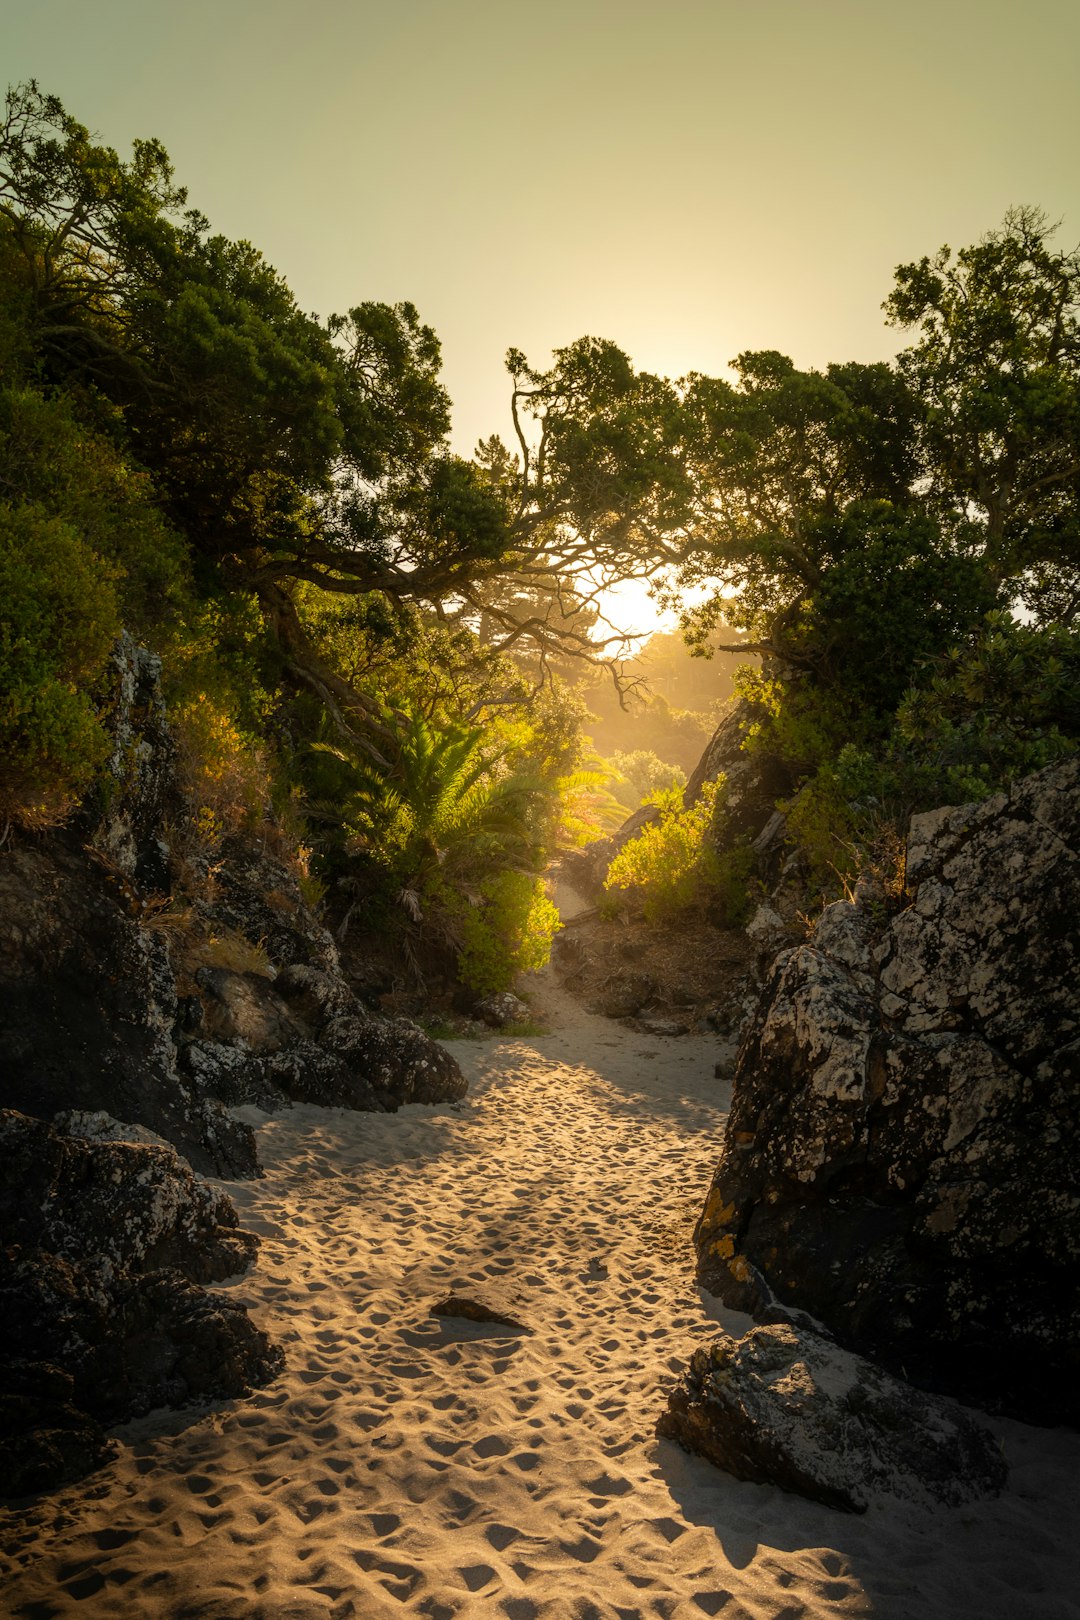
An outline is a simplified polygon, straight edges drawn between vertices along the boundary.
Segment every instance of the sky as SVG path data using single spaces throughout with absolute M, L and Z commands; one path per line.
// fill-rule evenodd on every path
M 368 299 L 412 301 L 441 337 L 456 449 L 469 455 L 482 435 L 510 433 L 505 350 L 514 344 L 537 365 L 584 333 L 616 341 L 639 367 L 677 377 L 691 370 L 717 374 L 743 349 L 779 348 L 802 366 L 890 357 L 902 341 L 880 312 L 897 264 L 983 236 L 1012 204 L 1033 203 L 1062 223 L 1062 241 L 1080 240 L 1080 4 L 1066 0 L 544 0 L 13 0 L 0 0 L 0 62 L 7 83 L 33 77 L 109 144 L 126 153 L 133 136 L 159 136 L 194 204 L 226 235 L 249 238 L 284 275 L 305 308 L 323 315 Z

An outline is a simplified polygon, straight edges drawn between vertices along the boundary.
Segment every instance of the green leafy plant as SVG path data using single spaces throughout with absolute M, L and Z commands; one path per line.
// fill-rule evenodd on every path
M 659 814 L 621 849 L 609 866 L 605 884 L 609 911 L 617 907 L 616 897 L 620 892 L 639 901 L 647 921 L 667 921 L 690 909 L 704 909 L 719 896 L 723 875 L 712 836 L 721 804 L 724 777 L 705 785 L 698 799 L 687 807 L 678 788 L 663 790 L 652 799 Z
M 480 905 L 467 907 L 461 917 L 463 944 L 460 969 L 463 982 L 481 995 L 511 988 L 519 972 L 540 970 L 548 962 L 553 938 L 560 925 L 559 915 L 540 878 L 520 871 L 505 870 L 482 880 L 479 886 Z
M 5 812 L 29 823 L 60 819 L 89 783 L 109 752 L 109 738 L 98 716 L 109 650 L 120 629 L 115 570 L 89 547 L 70 525 L 31 506 L 0 506 L 0 748 L 5 756 Z

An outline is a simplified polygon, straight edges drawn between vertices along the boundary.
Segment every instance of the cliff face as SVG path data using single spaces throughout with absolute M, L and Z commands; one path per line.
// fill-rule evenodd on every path
M 225 1106 L 252 1101 L 269 1107 L 288 1098 L 375 1110 L 460 1096 L 466 1088 L 453 1057 L 406 1020 L 385 1020 L 368 1013 L 343 980 L 333 939 L 304 903 L 294 873 L 265 841 L 239 833 L 224 840 L 196 898 L 182 897 L 189 933 L 229 939 L 236 960 L 195 964 L 184 959 L 184 930 L 169 926 L 177 908 L 178 860 L 171 833 L 186 813 L 160 690 L 158 661 L 125 638 L 115 654 L 117 697 L 111 722 L 114 746 L 104 806 L 56 833 L 15 841 L 0 854 L 0 1104 L 45 1117 L 69 1109 L 99 1111 L 150 1128 L 178 1148 L 198 1170 L 229 1177 L 258 1172 L 252 1133 L 229 1116 Z
M 723 1153 L 696 1235 L 702 1279 L 730 1304 L 775 1320 L 778 1302 L 810 1312 L 848 1344 L 924 1383 L 1023 1416 L 1059 1420 L 1080 1417 L 1080 1309 L 1075 1288 L 1080 1252 L 1080 763 L 1075 758 L 1036 774 L 985 803 L 916 816 L 910 826 L 907 861 L 908 905 L 890 920 L 871 892 L 826 909 L 809 943 L 778 956 L 740 1053 Z

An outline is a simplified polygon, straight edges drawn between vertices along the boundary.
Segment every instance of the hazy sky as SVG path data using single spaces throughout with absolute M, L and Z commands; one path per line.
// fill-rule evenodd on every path
M 742 348 L 779 347 L 804 365 L 887 356 L 898 343 L 879 312 L 895 265 L 949 241 L 959 246 L 995 226 L 1010 203 L 1033 202 L 1064 221 L 1064 236 L 1080 239 L 1080 5 L 1068 0 L 560 0 L 127 0 L 0 0 L 0 63 L 8 82 L 32 76 L 121 152 L 135 135 L 159 135 L 196 203 L 225 234 L 249 237 L 286 276 L 304 306 L 324 314 L 364 299 L 413 300 L 441 337 L 458 449 L 469 453 L 480 433 L 507 432 L 505 350 L 515 343 L 535 361 L 586 332 L 616 340 L 640 366 L 671 373 L 720 370 Z

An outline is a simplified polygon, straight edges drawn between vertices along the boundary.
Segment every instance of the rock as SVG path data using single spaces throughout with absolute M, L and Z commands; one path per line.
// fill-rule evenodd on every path
M 301 962 L 333 975 L 340 971 L 338 950 L 330 933 L 304 902 L 297 876 L 282 855 L 277 855 L 264 838 L 240 832 L 226 835 L 215 850 L 203 855 L 203 863 L 214 868 L 212 898 L 198 900 L 197 911 L 217 931 L 231 930 L 258 944 L 274 969 Z
M 46 1489 L 98 1465 L 110 1452 L 102 1426 L 158 1406 L 239 1394 L 275 1375 L 282 1357 L 234 1300 L 209 1294 L 197 1285 L 246 1270 L 258 1246 L 254 1235 L 238 1231 L 235 1209 L 223 1192 L 198 1180 L 171 1145 L 123 1139 L 124 1125 L 100 1115 L 80 1122 L 94 1134 L 70 1137 L 51 1124 L 7 1110 L 0 1112 L 0 1243 L 7 1261 L 0 1279 L 0 1303 L 5 1333 L 0 1365 L 0 1495 Z
M 512 1023 L 528 1023 L 532 1017 L 531 1009 L 524 1001 L 509 992 L 501 992 L 487 996 L 477 1003 L 474 1009 L 475 1016 L 491 1027 L 503 1028 Z
M 301 1020 L 309 1030 L 317 1032 L 333 1019 L 355 1014 L 358 1000 L 340 978 L 314 966 L 291 961 L 278 973 L 274 986 L 276 993 L 286 1001 L 293 1015 Z
M 0 855 L 0 1105 L 39 1115 L 70 1111 L 100 1112 L 144 1126 L 175 1145 L 199 1171 L 230 1177 L 257 1173 L 255 1142 L 250 1128 L 230 1119 L 213 1093 L 199 1093 L 178 1070 L 178 1028 L 181 1018 L 168 936 L 130 914 L 129 899 L 117 876 L 87 855 L 74 826 L 34 840 L 13 841 Z
M 139 889 L 168 892 L 170 852 L 162 830 L 168 818 L 180 808 L 180 796 L 174 774 L 175 746 L 166 718 L 161 686 L 161 660 L 123 631 L 110 657 L 115 676 L 114 698 L 107 718 L 113 746 L 107 767 L 113 780 L 108 810 L 94 830 L 92 841 Z
M 642 1031 L 648 1034 L 661 1037 L 673 1038 L 683 1036 L 689 1033 L 689 1024 L 677 1020 L 655 1019 L 643 1018 L 640 1022 Z
M 6 1242 L 48 1250 L 74 1262 L 95 1264 L 103 1277 L 166 1268 L 178 1269 L 195 1282 L 217 1281 L 247 1269 L 258 1247 L 254 1236 L 240 1231 L 235 1210 L 226 1193 L 199 1179 L 172 1146 L 122 1140 L 116 1134 L 89 1139 L 64 1135 L 56 1126 L 9 1110 L 0 1110 L 0 1229 Z M 114 1133 L 123 1128 L 111 1121 Z
M 745 930 L 748 936 L 753 939 L 783 930 L 784 924 L 782 917 L 767 904 L 761 903 L 756 908 L 752 916 L 745 926 Z
M 776 802 L 789 795 L 794 784 L 789 771 L 778 759 L 762 751 L 749 752 L 742 746 L 749 730 L 760 720 L 760 713 L 749 700 L 739 699 L 726 711 L 683 792 L 686 805 L 695 803 L 705 783 L 716 780 L 722 773 L 725 778 L 724 797 L 725 825 L 731 840 L 757 841 L 761 852 L 775 854 L 783 849 L 783 822 L 777 819 Z
M 891 919 L 871 884 L 823 912 L 810 942 L 777 957 L 740 1052 L 723 1152 L 696 1234 L 701 1279 L 732 1306 L 761 1313 L 773 1298 L 810 1313 L 843 1341 L 919 1382 L 1032 1420 L 1075 1421 L 1080 1415 L 1080 1309 L 1074 1284 L 1080 1262 L 1080 841 L 1080 759 L 1074 756 L 984 803 L 913 818 L 909 836 L 909 902 Z
M 694 1352 L 689 1370 L 673 1391 L 657 1430 L 741 1479 L 769 1483 L 840 1509 L 863 1513 L 873 1499 L 901 1497 L 924 1504 L 958 1505 L 1001 1490 L 1008 1475 L 1003 1455 L 993 1435 L 960 1405 L 920 1392 L 809 1328 L 783 1324 L 755 1328 L 739 1340 L 724 1334 Z
M 37 1115 L 106 1115 L 133 1123 L 176 1146 L 198 1171 L 228 1177 L 258 1174 L 254 1133 L 225 1110 L 249 1102 L 268 1109 L 289 1100 L 380 1110 L 462 1096 L 465 1084 L 454 1058 L 407 1021 L 381 1021 L 363 1007 L 342 977 L 333 938 L 304 903 L 297 876 L 266 834 L 236 832 L 189 855 L 186 882 L 203 875 L 194 898 L 185 889 L 179 911 L 155 919 L 174 882 L 165 827 L 191 818 L 175 770 L 175 753 L 160 688 L 160 662 L 125 636 L 116 648 L 116 698 L 112 714 L 112 783 L 70 825 L 40 838 L 14 834 L 0 853 L 0 1105 Z M 195 967 L 193 995 L 185 963 L 191 937 L 224 940 L 225 961 Z M 241 971 L 226 961 L 238 962 L 262 956 L 269 972 Z
M 203 1006 L 202 1031 L 214 1041 L 222 1043 L 241 1043 L 254 1054 L 274 1053 L 306 1034 L 268 977 L 254 972 L 239 972 L 223 968 L 201 967 L 195 975 Z
M 470 1295 L 452 1293 L 444 1299 L 431 1305 L 431 1314 L 442 1317 L 453 1317 L 485 1323 L 503 1325 L 518 1333 L 531 1331 L 503 1306 Z
M 4 1364 L 4 1386 L 0 1398 L 0 1496 L 20 1496 L 37 1493 L 81 1477 L 97 1469 L 114 1454 L 116 1448 L 99 1422 L 74 1405 L 74 1379 L 53 1364 L 8 1361 Z
M 599 997 L 588 1004 L 588 1010 L 601 1016 L 615 1019 L 630 1018 L 636 1016 L 642 1004 L 642 998 L 631 989 L 624 986 L 615 985 L 605 989 Z

